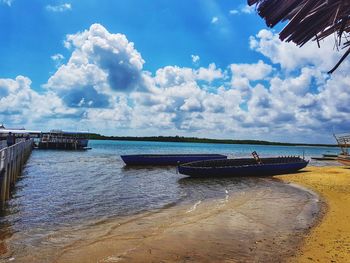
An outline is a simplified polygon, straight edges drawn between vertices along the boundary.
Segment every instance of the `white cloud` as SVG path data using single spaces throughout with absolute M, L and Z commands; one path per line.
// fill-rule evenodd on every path
M 233 9 L 229 10 L 229 14 L 231 15 L 248 14 L 253 14 L 255 12 L 255 8 L 256 7 L 247 5 L 243 5 L 241 6 L 237 9 Z
M 301 48 L 300 48 L 293 43 L 281 42 L 277 34 L 263 28 L 255 37 L 250 37 L 250 48 L 261 53 L 270 59 L 274 64 L 280 64 L 282 68 L 290 71 L 294 69 L 309 65 L 317 65 L 321 70 L 326 71 L 330 70 L 340 57 L 340 53 L 334 50 L 333 51 L 334 44 L 334 40 L 331 36 L 321 42 L 321 48 L 318 48 L 316 42 L 310 42 L 306 44 Z
M 202 111 L 202 107 L 201 103 L 198 99 L 191 97 L 190 98 L 186 98 L 184 101 L 184 103 L 180 108 L 180 110 L 192 112 L 197 111 Z
M 204 80 L 208 82 L 212 82 L 213 80 L 223 78 L 224 74 L 223 74 L 221 69 L 217 69 L 215 63 L 211 63 L 208 68 L 204 68 L 202 67 L 198 69 L 196 73 L 198 81 L 199 80 Z
M 211 23 L 214 24 L 218 23 L 219 19 L 219 18 L 215 16 L 213 17 L 212 18 Z
M 55 12 L 63 12 L 68 11 L 72 9 L 72 7 L 70 3 L 63 3 L 65 4 L 57 5 L 47 5 L 46 8 L 48 11 Z
M 233 9 L 229 11 L 230 16 L 231 15 L 235 15 L 240 13 L 239 10 Z
M 5 5 L 11 6 L 13 1 L 15 0 L 1 0 L 0 3 L 7 4 Z
M 251 14 L 255 12 L 255 7 L 253 6 L 246 5 L 241 8 L 241 12 L 247 14 Z
M 198 63 L 200 59 L 201 58 L 197 55 L 191 55 L 192 61 L 194 63 Z
M 64 61 L 64 56 L 61 54 L 58 53 L 53 55 L 52 54 L 51 58 L 55 63 L 56 68 L 60 67 L 62 64 L 63 59 Z
M 274 33 L 264 30 L 250 40 L 252 49 L 264 55 L 267 59 L 251 63 L 233 63 L 225 69 L 218 68 L 215 63 L 197 69 L 188 67 L 168 66 L 158 69 L 153 75 L 143 69 L 144 62 L 140 54 L 124 35 L 109 33 L 102 25 L 94 24 L 88 30 L 72 35 L 68 35 L 66 41 L 72 53 L 67 62 L 59 67 L 47 82 L 45 92 L 39 93 L 32 88 L 30 79 L 20 76 L 15 79 L 0 79 L 0 117 L 7 123 L 37 123 L 55 118 L 55 126 L 65 127 L 76 122 L 92 127 L 103 133 L 107 131 L 114 134 L 121 129 L 129 134 L 139 132 L 143 134 L 178 134 L 211 137 L 226 137 L 244 139 L 264 139 L 284 141 L 295 141 L 318 142 L 321 137 L 332 143 L 332 138 L 328 137 L 332 126 L 336 131 L 349 129 L 350 100 L 349 83 L 350 62 L 346 61 L 331 77 L 324 74 L 330 61 L 334 60 L 334 53 L 323 52 L 322 58 L 317 58 L 313 52 L 305 52 L 281 42 Z M 55 54 L 52 60 L 62 60 L 61 54 Z M 317 132 L 320 137 L 313 136 Z
M 174 66 L 168 66 L 158 69 L 154 75 L 143 71 L 143 61 L 140 55 L 123 35 L 110 33 L 100 25 L 93 25 L 90 30 L 66 37 L 73 54 L 67 64 L 61 66 L 48 83 L 51 91 L 60 94 L 59 90 L 72 91 L 79 85 L 93 88 L 96 92 L 92 101 L 84 90 L 76 103 L 85 108 L 84 122 L 98 123 L 99 127 L 109 129 L 116 127 L 160 133 L 189 134 L 195 131 L 197 136 L 202 133 L 206 136 L 225 137 L 233 134 L 237 138 L 245 138 L 304 141 L 307 136 L 316 132 L 324 132 L 325 136 L 332 125 L 336 129 L 343 129 L 350 126 L 346 124 L 350 108 L 347 103 L 350 99 L 348 89 L 350 65 L 346 63 L 330 78 L 324 74 L 334 57 L 334 53 L 324 53 L 322 59 L 315 56 L 313 52 L 307 52 L 280 41 L 276 35 L 270 31 L 260 31 L 257 36 L 250 38 L 250 44 L 252 49 L 264 55 L 274 63 L 274 66 L 262 60 L 252 63 L 231 64 L 228 71 L 218 68 L 215 63 L 197 69 Z M 132 72 L 141 77 L 135 83 L 145 85 L 146 89 L 130 88 L 128 93 L 114 95 L 108 75 L 121 69 L 128 74 Z M 94 107 L 86 103 L 96 103 L 96 98 L 107 94 L 108 106 Z M 112 70 L 103 66 L 105 57 L 113 57 L 116 67 Z M 316 142 L 317 137 L 311 137 L 307 142 Z M 126 64 L 128 70 L 123 70 Z M 281 70 L 277 68 L 280 64 Z
M 181 68 L 177 66 L 167 66 L 165 67 L 157 70 L 155 78 L 155 82 L 161 87 L 168 88 L 166 87 L 180 86 L 183 84 L 196 81 L 195 80 L 194 73 L 192 69 L 190 68 Z
M 230 66 L 232 73 L 233 74 L 235 78 L 246 78 L 249 80 L 262 80 L 272 72 L 272 66 L 263 62 L 264 61 L 260 60 L 255 64 L 231 64 Z
M 64 56 L 61 54 L 57 53 L 57 54 L 51 56 L 51 59 L 54 61 L 59 61 L 64 59 Z
M 60 118 L 74 118 L 74 116 L 78 117 L 79 115 L 77 111 L 71 108 L 65 107 L 60 98 L 55 94 L 51 92 L 48 92 L 44 94 L 40 94 L 31 88 L 31 81 L 29 78 L 22 76 L 17 76 L 16 79 L 0 79 L 0 118 L 6 123 L 26 125 L 31 125 L 36 122 L 39 125 L 43 125 L 44 119 L 49 118 L 53 119 Z
M 87 107 L 105 107 L 111 104 L 111 101 L 116 92 L 128 92 L 134 89 L 144 89 L 146 85 L 145 82 L 145 74 L 142 70 L 144 62 L 141 56 L 134 47 L 133 43 L 128 41 L 125 35 L 119 34 L 110 34 L 101 24 L 93 24 L 90 29 L 76 34 L 68 35 L 66 41 L 68 47 L 73 50 L 71 56 L 66 64 L 60 66 L 53 76 L 50 77 L 45 87 L 56 92 L 64 97 L 65 102 L 70 106 L 78 107 L 83 105 Z M 84 104 L 80 103 L 83 99 L 91 104 Z

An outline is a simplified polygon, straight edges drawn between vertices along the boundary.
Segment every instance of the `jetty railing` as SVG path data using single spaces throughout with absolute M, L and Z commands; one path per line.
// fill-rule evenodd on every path
M 4 204 L 3 203 L 10 198 L 10 190 L 14 185 L 18 177 L 21 173 L 23 166 L 29 157 L 33 147 L 33 140 L 31 139 L 25 141 L 21 141 L 9 147 L 4 148 L 0 150 L 0 203 Z
M 7 143 L 6 140 L 0 140 L 0 150 L 7 147 Z

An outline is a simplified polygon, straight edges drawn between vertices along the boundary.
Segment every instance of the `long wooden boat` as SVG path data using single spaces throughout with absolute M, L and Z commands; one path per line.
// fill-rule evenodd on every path
M 346 134 L 341 134 L 339 135 L 333 134 L 338 144 L 341 149 L 341 154 L 338 155 L 336 160 L 340 163 L 344 165 L 349 166 L 350 164 L 350 156 L 349 152 L 350 144 L 350 133 L 344 133 Z
M 335 161 L 337 159 L 338 155 L 336 154 L 323 154 L 322 157 L 311 157 L 311 159 L 321 161 L 329 161 L 333 160 Z
M 311 157 L 311 159 L 319 161 L 334 161 L 338 158 L 334 157 Z
M 208 160 L 227 159 L 227 155 L 215 154 L 139 154 L 135 155 L 121 155 L 122 160 L 124 161 L 126 165 L 176 165 L 178 164 L 204 160 Z
M 337 158 L 338 154 L 323 154 L 323 157 L 326 158 L 335 158 L 333 159 Z
M 263 176 L 281 174 L 290 173 L 295 172 L 307 166 L 309 161 L 307 161 L 299 157 L 277 157 L 273 158 L 262 158 L 258 160 L 253 158 L 245 158 L 221 160 L 197 161 L 199 162 L 186 163 L 178 166 L 179 173 L 194 177 L 203 177 L 208 176 L 212 177 L 229 176 Z
M 344 165 L 345 165 L 349 166 L 350 164 L 350 155 L 348 155 L 340 154 L 339 156 L 338 154 L 337 161 L 340 163 Z

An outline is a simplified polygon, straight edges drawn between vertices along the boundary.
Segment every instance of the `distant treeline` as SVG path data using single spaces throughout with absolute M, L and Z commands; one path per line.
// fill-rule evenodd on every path
M 237 140 L 221 139 L 217 139 L 199 138 L 193 137 L 171 136 L 160 136 L 142 137 L 120 136 L 106 136 L 98 134 L 90 134 L 89 138 L 92 140 L 101 140 L 134 141 L 145 141 L 168 142 L 181 142 L 202 143 L 206 143 L 229 144 L 242 144 L 265 145 L 289 146 L 320 146 L 335 147 L 338 145 L 322 144 L 316 144 L 294 143 L 288 143 L 274 142 L 255 140 Z

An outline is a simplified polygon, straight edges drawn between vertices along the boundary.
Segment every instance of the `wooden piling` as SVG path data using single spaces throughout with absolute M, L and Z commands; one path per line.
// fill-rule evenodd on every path
M 21 174 L 23 166 L 29 157 L 33 147 L 33 140 L 25 140 L 27 141 L 22 141 L 15 144 L 9 147 L 4 148 L 0 150 L 0 204 L 4 204 L 10 197 L 10 190 L 14 185 L 19 175 Z

